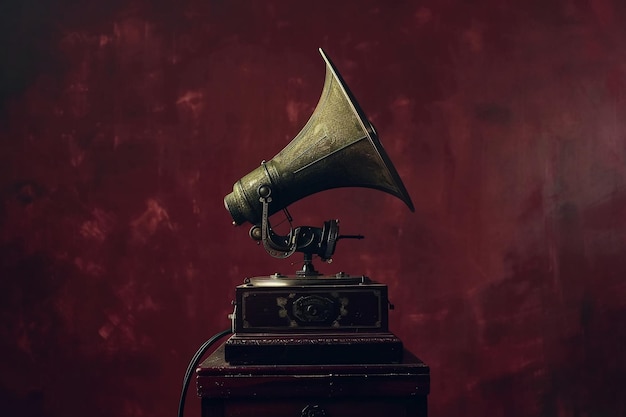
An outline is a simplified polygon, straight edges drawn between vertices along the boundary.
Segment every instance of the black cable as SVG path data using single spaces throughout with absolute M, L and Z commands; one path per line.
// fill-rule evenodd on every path
M 178 410 L 178 417 L 183 417 L 186 395 L 191 379 L 191 377 L 203 356 L 211 346 L 223 337 L 233 332 L 230 328 L 216 334 L 202 344 L 201 346 L 192 358 L 187 368 L 183 381 L 183 385 Z

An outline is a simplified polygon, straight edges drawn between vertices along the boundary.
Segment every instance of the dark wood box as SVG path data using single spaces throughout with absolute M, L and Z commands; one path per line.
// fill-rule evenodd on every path
M 257 364 L 314 364 L 337 363 L 399 363 L 402 359 L 403 346 L 400 340 L 388 330 L 388 290 L 386 285 L 374 282 L 364 276 L 350 276 L 343 274 L 332 276 L 300 277 L 275 275 L 247 279 L 245 284 L 237 287 L 233 323 L 234 334 L 227 342 L 225 348 L 226 361 L 234 365 Z
M 427 417 L 427 397 L 430 386 L 430 372 L 428 366 L 408 352 L 404 352 L 402 364 L 384 364 L 285 365 L 229 365 L 224 358 L 224 346 L 221 346 L 197 368 L 197 389 L 202 402 L 202 417 L 209 417 L 375 417 L 401 417 L 406 416 Z
M 236 287 L 236 300 L 235 333 L 304 333 L 337 332 L 345 333 L 388 332 L 388 298 L 386 285 L 376 283 L 354 284 L 338 284 L 329 279 L 320 278 L 313 281 L 315 285 L 297 283 L 305 280 L 271 279 L 264 280 L 262 285 L 247 284 Z

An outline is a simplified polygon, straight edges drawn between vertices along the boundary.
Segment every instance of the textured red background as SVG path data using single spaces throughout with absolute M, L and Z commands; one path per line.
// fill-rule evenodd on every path
M 390 325 L 411 350 L 432 366 L 432 416 L 626 416 L 626 25 L 626 3 L 617 0 L 467 1 L 463 0 L 385 1 L 135 1 L 11 0 L 0 5 L 1 58 L 0 87 L 0 413 L 5 416 L 174 416 L 183 374 L 198 345 L 227 325 L 234 289 L 246 276 L 295 271 L 298 258 L 276 261 L 249 240 L 246 227 L 233 228 L 221 200 L 235 181 L 283 148 L 308 119 L 318 101 L 325 68 L 316 48 L 325 47 L 377 129 L 417 208 L 413 214 L 392 196 L 366 189 L 332 190 L 296 203 L 291 209 L 297 224 L 319 225 L 328 218 L 342 219 L 342 233 L 365 233 L 365 241 L 341 241 L 333 265 L 317 265 L 325 272 L 363 273 L 388 284 L 395 307 Z M 200 415 L 193 388 L 188 403 L 188 415 Z

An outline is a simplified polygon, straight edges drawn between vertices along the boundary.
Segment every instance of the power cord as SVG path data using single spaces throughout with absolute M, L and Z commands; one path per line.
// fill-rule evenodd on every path
M 230 328 L 216 334 L 202 344 L 201 346 L 192 358 L 187 368 L 183 381 L 183 385 L 178 410 L 178 417 L 183 417 L 187 391 L 191 380 L 191 377 L 203 356 L 211 347 L 213 345 L 223 337 L 233 332 Z

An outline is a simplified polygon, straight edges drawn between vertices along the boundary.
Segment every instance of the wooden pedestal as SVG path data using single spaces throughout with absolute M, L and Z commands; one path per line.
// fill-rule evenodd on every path
M 224 361 L 224 346 L 222 345 L 197 368 L 197 389 L 202 402 L 202 417 L 398 417 L 426 417 L 430 375 L 428 366 L 408 352 L 404 352 L 402 363 L 396 364 L 270 365 L 231 365 Z

